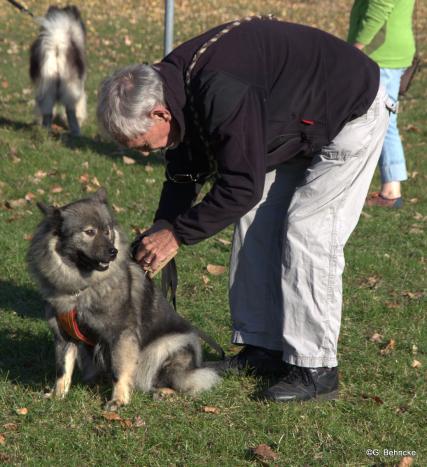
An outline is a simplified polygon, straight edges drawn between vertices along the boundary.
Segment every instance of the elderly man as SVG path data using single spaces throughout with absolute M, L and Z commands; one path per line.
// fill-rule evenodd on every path
M 240 353 L 217 364 L 219 370 L 277 375 L 279 381 L 264 392 L 267 399 L 281 401 L 336 398 L 338 393 L 337 344 L 341 319 L 342 291 L 341 278 L 344 267 L 343 248 L 358 220 L 380 152 L 389 117 L 386 93 L 379 86 L 379 69 L 375 63 L 349 44 L 317 29 L 267 18 L 252 17 L 217 27 L 179 46 L 158 64 L 133 66 L 120 70 L 103 82 L 99 95 L 98 116 L 101 125 L 115 140 L 146 155 L 156 149 L 166 149 L 166 177 L 152 228 L 140 244 L 136 258 L 143 267 L 155 269 L 183 244 L 192 245 L 215 234 L 230 224 L 235 224 L 230 270 L 230 304 L 233 326 L 232 342 L 245 346 Z M 200 186 L 211 176 L 213 180 L 211 189 L 201 201 L 194 204 Z

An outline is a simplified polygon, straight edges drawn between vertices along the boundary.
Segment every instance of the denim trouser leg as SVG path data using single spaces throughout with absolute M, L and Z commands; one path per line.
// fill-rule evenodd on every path
M 390 121 L 384 142 L 379 162 L 381 178 L 381 182 L 384 183 L 395 181 L 403 181 L 407 179 L 407 175 L 404 152 L 397 124 L 397 114 L 391 114 Z M 380 68 L 380 76 L 381 82 L 386 89 L 390 97 L 394 102 L 398 102 L 398 97 L 401 77 L 405 70 L 401 68 L 397 69 Z

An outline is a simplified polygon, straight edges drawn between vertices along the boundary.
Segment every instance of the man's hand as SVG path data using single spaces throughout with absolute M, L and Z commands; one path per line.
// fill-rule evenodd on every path
M 354 46 L 360 50 L 363 50 L 365 46 L 365 44 L 359 43 L 357 42 L 353 44 Z
M 172 226 L 168 223 L 164 221 L 158 221 L 149 229 L 143 234 L 147 235 L 143 237 L 139 245 L 135 258 L 144 270 L 154 273 L 176 255 L 180 245 L 179 241 L 175 235 Z

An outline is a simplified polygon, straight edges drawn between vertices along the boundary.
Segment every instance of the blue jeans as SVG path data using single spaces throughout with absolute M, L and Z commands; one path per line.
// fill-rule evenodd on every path
M 397 181 L 402 181 L 407 179 L 407 175 L 404 151 L 397 126 L 397 114 L 392 113 L 390 119 L 388 128 L 381 153 L 379 164 L 382 183 Z M 386 89 L 390 97 L 394 102 L 398 102 L 398 97 L 401 77 L 406 69 L 404 68 L 393 69 L 387 68 L 380 68 L 380 78 L 381 82 Z

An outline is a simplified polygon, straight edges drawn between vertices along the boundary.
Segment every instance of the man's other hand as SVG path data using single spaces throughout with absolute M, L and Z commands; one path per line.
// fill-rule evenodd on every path
M 135 258 L 144 270 L 152 273 L 152 274 L 156 273 L 158 269 L 163 267 L 167 262 L 175 256 L 179 249 L 180 243 L 175 234 L 172 225 L 164 221 L 158 221 L 146 231 L 139 245 Z

